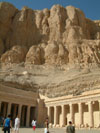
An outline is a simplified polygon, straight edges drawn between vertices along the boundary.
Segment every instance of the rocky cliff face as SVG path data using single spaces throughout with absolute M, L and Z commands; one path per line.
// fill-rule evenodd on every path
M 46 9 L 41 11 L 37 10 L 33 10 L 23 6 L 22 10 L 19 10 L 9 3 L 1 2 L 0 5 L 0 61 L 1 67 L 0 71 L 2 76 L 0 78 L 3 83 L 16 86 L 16 88 L 23 88 L 23 89 L 27 88 L 33 90 L 37 90 L 41 93 L 45 95 L 46 94 L 51 97 L 60 95 L 60 91 L 62 90 L 62 95 L 73 93 L 80 90 L 84 90 L 88 87 L 88 83 L 84 82 L 85 85 L 81 85 L 81 80 L 76 81 L 70 85 L 70 82 L 74 80 L 74 76 L 83 77 L 83 71 L 87 74 L 92 72 L 94 77 L 94 71 L 99 71 L 100 57 L 100 21 L 94 21 L 87 19 L 82 11 L 72 6 L 69 6 L 65 8 L 59 5 L 54 5 L 50 10 Z M 10 72 L 7 75 L 8 67 Z M 19 69 L 23 71 L 18 73 Z M 26 72 L 25 76 L 22 72 Z M 77 86 L 74 84 L 80 84 Z M 67 89 L 66 84 L 68 87 Z

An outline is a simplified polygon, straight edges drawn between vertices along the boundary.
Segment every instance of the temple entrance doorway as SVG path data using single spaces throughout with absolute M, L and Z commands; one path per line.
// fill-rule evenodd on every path
M 54 124 L 54 107 L 51 107 L 51 123 Z
M 31 126 L 32 120 L 36 119 L 36 107 L 31 107 L 30 110 L 30 121 L 29 125 Z
M 26 126 L 26 118 L 27 110 L 27 106 L 23 105 L 22 107 L 21 118 L 21 126 L 24 126 L 22 127 Z
M 69 105 L 65 105 L 65 125 L 68 125 L 68 123 L 70 115 Z
M 5 119 L 7 117 L 7 113 L 8 103 L 6 102 L 2 102 L 1 107 L 1 114 Z

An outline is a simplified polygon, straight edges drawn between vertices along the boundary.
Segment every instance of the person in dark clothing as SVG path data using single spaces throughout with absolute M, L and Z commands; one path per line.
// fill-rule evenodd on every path
M 49 122 L 48 118 L 46 118 L 45 125 L 44 133 L 49 133 Z
M 8 115 L 8 116 L 4 121 L 3 125 L 4 129 L 3 128 L 4 132 L 5 133 L 6 133 L 6 131 L 9 133 L 10 133 L 10 128 L 12 128 L 11 115 Z
M 69 124 L 66 129 L 66 133 L 75 133 L 75 127 L 73 126 L 71 121 L 69 121 Z

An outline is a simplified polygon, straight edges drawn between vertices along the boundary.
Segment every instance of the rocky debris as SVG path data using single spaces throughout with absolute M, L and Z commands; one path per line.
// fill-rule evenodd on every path
M 95 63 L 96 64 L 100 64 L 100 52 L 99 54 L 100 50 L 100 43 L 99 39 L 98 41 L 92 40 L 94 41 L 88 40 L 84 40 L 81 42 L 76 42 L 70 43 L 69 48 L 69 52 L 70 50 L 69 55 L 69 62 L 74 63 L 79 63 L 81 65 L 87 66 L 91 64 L 91 65 Z
M 39 93 L 48 97 L 58 97 L 71 94 L 74 95 L 79 95 L 83 92 L 85 91 L 99 89 L 100 87 L 100 69 L 98 68 L 92 69 L 84 68 L 86 69 L 77 68 L 77 69 L 73 67 L 73 68 L 68 67 L 68 65 L 65 66 L 65 67 L 45 65 L 36 65 L 28 64 L 24 66 L 21 64 L 6 68 L 8 69 L 0 69 L 0 83 L 9 86 L 19 89 L 23 89 L 29 91 L 39 92 Z
M 1 63 L 4 65 L 16 63 L 18 64 L 24 61 L 25 59 L 25 58 L 27 51 L 26 47 L 21 46 L 17 45 L 16 45 L 12 47 L 12 49 L 4 53 L 1 57 Z
M 65 47 L 64 45 L 60 44 L 59 45 L 55 42 L 50 42 L 52 43 L 49 43 L 45 49 L 45 62 L 48 64 L 61 64 L 59 65 L 63 64 L 67 64 L 68 62 L 68 51 Z
M 25 63 L 33 64 L 40 65 L 44 63 L 44 52 L 42 48 L 38 46 L 35 45 L 31 47 L 28 52 L 26 56 L 26 62 Z
M 100 20 L 93 21 L 85 17 L 84 13 L 79 9 L 72 6 L 69 6 L 65 8 L 59 5 L 54 5 L 51 9 L 37 10 L 33 10 L 27 7 L 24 7 L 20 10 L 16 9 L 14 6 L 9 3 L 4 2 L 0 2 L 0 81 L 8 85 L 16 86 L 16 88 L 20 88 L 30 90 L 36 90 L 45 95 L 52 97 L 68 94 L 79 94 L 83 91 L 88 90 L 90 83 L 94 86 L 90 88 L 92 89 L 99 85 L 99 81 L 100 74 L 99 76 L 100 60 Z M 97 68 L 99 73 L 95 73 Z M 96 79 L 96 82 L 93 81 Z

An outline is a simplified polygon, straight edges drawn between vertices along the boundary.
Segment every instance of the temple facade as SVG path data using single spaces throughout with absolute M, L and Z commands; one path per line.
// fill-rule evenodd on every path
M 46 108 L 47 106 L 48 112 L 49 122 L 55 127 L 62 127 L 67 125 L 69 121 L 73 121 L 71 122 L 77 127 L 98 127 L 100 124 L 100 90 L 93 90 L 95 91 L 90 91 L 86 92 L 81 95 L 77 96 L 65 96 L 58 98 L 56 98 L 45 100 Z
M 16 115 L 18 115 L 20 119 L 21 126 L 25 126 L 29 127 L 31 124 L 32 119 L 36 119 L 38 114 L 37 115 L 38 111 L 37 113 L 39 103 L 37 99 L 38 99 L 38 95 L 39 94 L 28 91 L 26 91 L 10 87 L 5 86 L 1 84 L 0 85 L 0 112 L 1 114 L 4 118 L 7 117 L 8 114 L 11 114 L 12 118 L 13 121 L 16 117 Z
M 0 111 L 3 117 L 7 117 L 8 113 L 12 115 L 12 119 L 13 121 L 18 113 L 21 123 L 20 121 L 22 127 L 23 126 L 27 127 L 31 126 L 31 122 L 34 118 L 37 119 L 37 123 L 43 126 L 45 120 L 48 115 L 49 119 L 49 123 L 54 127 L 62 127 L 68 125 L 68 121 L 72 121 L 75 126 L 78 127 L 98 127 L 100 124 L 100 90 L 94 90 L 82 93 L 81 95 L 73 96 L 74 95 L 65 96 L 54 98 L 50 98 L 40 97 L 38 93 L 34 92 L 27 91 L 14 88 L 5 86 L 5 85 L 0 84 Z

